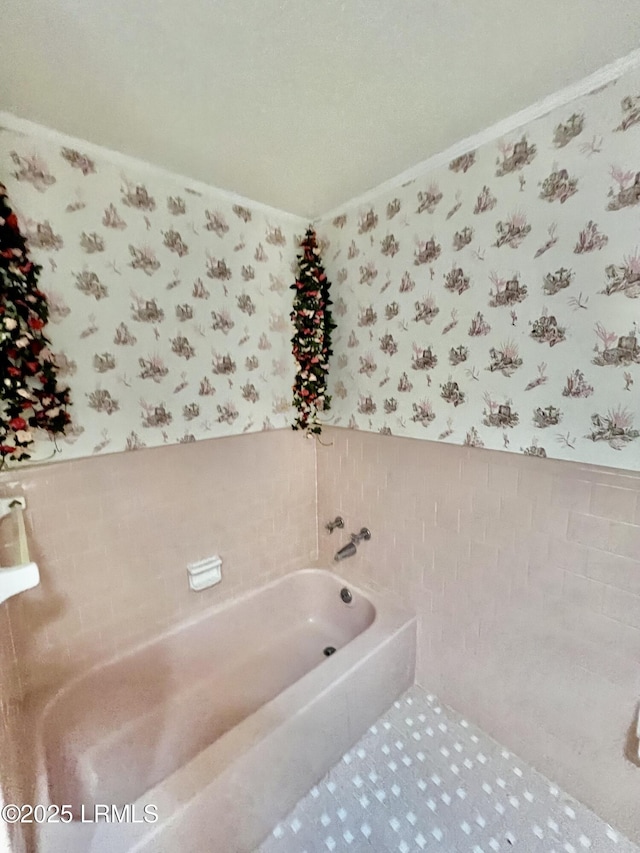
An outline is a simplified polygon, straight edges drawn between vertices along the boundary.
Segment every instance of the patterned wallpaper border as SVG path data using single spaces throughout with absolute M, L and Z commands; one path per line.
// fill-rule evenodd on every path
M 495 141 L 460 155 L 425 175 L 385 189 L 355 207 L 351 203 L 319 225 L 339 326 L 330 386 L 334 401 L 331 423 L 352 428 L 640 470 L 640 147 L 640 71 L 635 70 Z
M 289 220 L 291 225 L 297 229 L 308 226 L 307 218 L 252 199 L 230 190 L 211 185 L 197 179 L 171 171 L 164 167 L 114 149 L 108 148 L 87 140 L 64 133 L 58 130 L 18 116 L 11 112 L 0 110 L 0 133 L 7 132 L 36 139 L 59 148 L 80 149 L 93 160 L 104 160 L 124 171 L 128 170 L 149 181 L 176 183 L 186 191 L 205 196 L 213 195 L 222 203 L 235 204 L 249 208 L 254 212 L 284 220 Z
M 571 253 L 557 222 L 590 205 L 583 187 L 593 179 L 554 163 L 538 178 L 538 199 L 530 175 L 544 159 L 546 143 L 528 142 L 531 130 L 581 101 L 597 99 L 640 65 L 640 50 L 449 149 L 321 218 L 342 343 L 337 345 L 332 374 L 334 409 L 330 421 L 343 426 L 597 463 L 614 467 L 640 468 L 635 359 L 627 350 L 638 322 L 627 309 L 606 312 L 588 331 L 557 309 L 563 295 L 577 302 L 572 310 L 590 312 L 596 297 L 622 292 L 632 297 L 637 251 L 617 228 L 613 237 L 586 214 Z M 56 460 L 290 425 L 289 288 L 298 237 L 306 220 L 174 174 L 165 169 L 0 112 L 0 163 L 38 261 L 44 263 L 54 322 L 53 342 L 67 372 L 76 403 L 74 429 Z M 555 269 L 485 261 L 530 247 L 542 224 L 531 215 L 540 201 L 563 213 L 548 224 L 533 261 L 547 256 L 559 259 Z M 434 229 L 447 208 L 446 229 L 467 203 L 449 180 L 487 171 L 474 199 L 472 221 L 441 237 Z M 609 209 L 637 213 L 626 201 L 636 190 L 623 163 L 609 165 Z M 626 368 L 623 400 L 593 382 L 585 367 L 586 351 L 593 347 L 592 366 Z M 608 258 L 604 290 L 573 293 L 596 252 Z M 567 122 L 550 153 L 574 153 L 586 129 Z M 357 373 L 350 357 L 363 347 L 357 332 L 364 329 L 375 344 L 376 323 L 399 323 L 398 331 L 384 330 L 375 346 L 358 355 Z M 514 381 L 544 345 L 550 360 L 536 362 L 536 373 L 521 390 Z M 434 331 L 447 335 L 468 320 L 467 340 L 445 348 Z M 373 247 L 385 223 L 415 230 L 409 243 L 388 227 L 380 239 L 380 254 Z M 394 398 L 379 390 L 393 380 L 388 368 L 404 360 Z M 507 134 L 500 142 L 503 172 L 491 175 L 497 135 Z M 475 384 L 466 390 L 458 379 L 463 365 L 476 358 L 487 362 L 465 366 Z M 524 391 L 541 404 L 533 408 L 532 421 L 523 414 Z M 570 430 L 580 410 L 580 426 L 589 418 L 592 436 Z M 558 352 L 579 366 L 558 372 Z M 468 419 L 469 404 L 482 402 L 481 418 Z M 468 258 L 485 238 L 489 256 Z M 378 379 L 377 346 L 389 365 Z M 591 150 L 582 154 L 594 163 L 601 152 L 591 138 Z M 210 348 L 210 367 L 201 360 L 202 337 Z M 494 195 L 489 177 L 510 190 Z M 164 287 L 157 287 L 170 262 L 175 264 Z M 427 384 L 420 394 L 413 380 L 423 376 Z M 494 206 L 503 215 L 488 227 Z M 603 405 L 589 414 L 595 393 Z M 474 230 L 473 219 L 483 214 L 483 226 Z M 398 403 L 411 403 L 406 414 L 398 413 Z M 417 190 L 413 214 L 406 205 Z M 398 298 L 391 298 L 397 269 Z M 189 221 L 189 235 L 175 225 Z M 487 353 L 478 352 L 479 343 L 490 343 Z M 572 404 L 570 416 L 558 404 Z
M 640 48 L 600 68 L 583 78 L 562 88 L 468 137 L 457 141 L 447 148 L 412 166 L 400 173 L 315 218 L 314 222 L 318 224 L 355 209 L 362 208 L 379 198 L 383 193 L 394 191 L 410 181 L 422 179 L 439 167 L 446 166 L 453 160 L 490 143 L 494 143 L 504 136 L 518 131 L 530 123 L 572 103 L 576 100 L 616 81 L 621 77 L 640 68 Z
M 56 134 L 30 125 L 30 133 L 3 127 L 0 133 L 0 168 L 34 259 L 44 267 L 39 281 L 51 304 L 48 332 L 63 378 L 71 387 L 73 425 L 59 445 L 57 460 L 289 426 L 292 418 L 291 391 L 295 367 L 291 353 L 290 290 L 298 239 L 306 223 L 300 219 L 211 188 L 195 189 L 194 184 L 120 155 L 114 158 L 78 140 L 60 140 Z M 35 458 L 47 459 L 52 447 L 42 441 Z

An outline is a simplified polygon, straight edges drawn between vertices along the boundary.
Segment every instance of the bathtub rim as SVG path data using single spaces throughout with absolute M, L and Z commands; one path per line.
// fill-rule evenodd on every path
M 304 713 L 319 699 L 341 682 L 349 679 L 357 668 L 404 632 L 416 630 L 417 618 L 415 614 L 387 599 L 385 595 L 362 590 L 356 585 L 349 583 L 350 588 L 368 597 L 376 610 L 377 617 L 371 625 L 331 656 L 290 685 L 258 709 L 156 785 L 144 792 L 135 802 L 136 811 L 142 809 L 145 803 L 154 802 L 166 808 L 166 824 L 179 818 L 207 784 L 211 784 L 233 768 L 234 761 L 251 752 L 255 745 L 287 724 L 292 717 Z M 152 826 L 147 837 L 137 837 L 130 853 L 135 853 L 138 843 L 146 843 L 155 833 Z M 313 692 L 308 689 L 311 682 L 315 685 Z
M 351 686 L 351 679 L 365 669 L 371 670 L 378 656 L 404 645 L 411 660 L 411 674 L 403 689 L 415 680 L 415 638 L 418 618 L 392 595 L 365 590 L 348 581 L 350 588 L 366 597 L 376 609 L 376 618 L 371 625 L 333 655 L 309 671 L 158 783 L 145 791 L 132 805 L 138 815 L 147 803 L 155 803 L 161 817 L 158 824 L 129 824 L 125 838 L 118 834 L 118 826 L 114 824 L 69 824 L 69 846 L 50 848 L 57 853 L 105 853 L 148 853 L 168 850 L 161 841 L 165 828 L 170 834 L 188 817 L 189 809 L 205 807 L 209 792 L 235 784 L 237 768 L 249 766 L 261 755 L 259 766 L 265 766 L 264 757 L 273 752 L 273 744 L 291 724 L 314 715 L 314 705 L 336 690 L 349 692 L 358 689 Z M 36 827 L 44 850 L 49 851 L 49 826 Z M 320 566 L 295 571 L 330 573 L 340 584 L 344 579 Z M 351 732 L 353 743 L 366 729 L 367 724 L 356 733 Z M 353 726 L 351 709 L 346 724 L 349 731 Z M 284 578 L 279 578 L 256 589 L 261 590 Z M 382 670 L 381 681 L 386 681 Z
M 248 731 L 250 727 L 242 728 L 256 717 L 258 724 L 265 721 L 270 713 L 278 713 L 279 709 L 289 708 L 292 701 L 301 710 L 317 696 L 328 690 L 335 679 L 341 677 L 344 670 L 353 668 L 362 657 L 364 649 L 371 645 L 364 658 L 373 653 L 378 644 L 372 638 L 386 636 L 390 627 L 394 626 L 388 640 L 413 616 L 385 596 L 369 590 L 364 590 L 325 567 L 312 566 L 300 568 L 220 602 L 180 621 L 153 637 L 136 644 L 123 653 L 118 653 L 75 675 L 52 693 L 48 693 L 31 707 L 35 745 L 35 789 L 38 802 L 49 803 L 49 779 L 46 754 L 46 727 L 51 714 L 55 712 L 56 704 L 85 679 L 112 665 L 151 647 L 227 609 L 253 599 L 265 591 L 284 583 L 292 577 L 309 575 L 330 578 L 338 596 L 341 586 L 348 586 L 355 594 L 364 596 L 374 610 L 372 622 L 334 654 L 326 658 L 201 751 L 206 752 L 216 744 L 224 742 L 220 750 L 224 755 L 225 745 L 234 741 L 233 734 L 237 730 Z M 156 785 L 142 793 L 137 803 L 198 758 L 199 753 L 189 761 L 178 767 Z M 306 703 L 303 699 L 311 677 L 321 679 L 322 685 Z M 264 737 L 274 726 L 259 727 L 253 737 Z M 231 762 L 229 757 L 220 772 Z

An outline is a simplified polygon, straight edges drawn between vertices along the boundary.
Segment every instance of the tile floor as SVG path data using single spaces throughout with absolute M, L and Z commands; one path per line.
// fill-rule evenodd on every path
M 273 831 L 256 853 L 406 853 L 429 851 L 440 853 L 499 853 L 504 850 L 525 853 L 640 853 L 640 849 L 454 711 L 440 704 L 436 697 L 414 686 L 388 711 Z

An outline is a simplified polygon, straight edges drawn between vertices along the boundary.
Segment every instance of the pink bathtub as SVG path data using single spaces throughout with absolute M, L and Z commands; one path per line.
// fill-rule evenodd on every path
M 291 574 L 200 616 L 122 657 L 93 670 L 61 689 L 45 708 L 37 728 L 41 759 L 39 801 L 72 806 L 74 822 L 39 826 L 37 853 L 185 853 L 250 851 L 403 690 L 413 683 L 415 660 L 415 618 L 376 595 L 361 592 L 326 570 L 306 569 Z M 113 806 L 109 821 L 90 823 L 103 806 Z M 339 592 L 348 585 L 353 601 L 344 603 Z M 117 823 L 123 813 L 130 822 Z M 337 651 L 326 657 L 328 646 Z

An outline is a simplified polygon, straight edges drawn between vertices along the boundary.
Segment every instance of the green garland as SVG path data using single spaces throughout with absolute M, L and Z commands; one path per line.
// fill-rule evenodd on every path
M 292 341 L 293 355 L 299 365 L 293 389 L 294 394 L 293 403 L 298 413 L 292 428 L 296 430 L 305 430 L 308 435 L 321 433 L 322 426 L 318 419 L 319 413 L 330 409 L 331 398 L 327 393 L 328 358 L 332 355 L 331 334 L 336 327 L 330 310 L 329 283 L 321 261 L 315 231 L 309 226 L 301 243 L 302 254 L 298 255 L 298 274 L 295 284 L 291 286 L 295 293 L 291 315 L 295 329 Z
M 34 441 L 33 430 L 43 430 L 52 435 L 63 433 L 71 418 L 65 409 L 69 402 L 69 388 L 58 388 L 56 366 L 43 330 L 48 320 L 48 306 L 45 294 L 37 288 L 37 283 L 41 268 L 29 260 L 25 240 L 20 232 L 17 219 L 8 202 L 5 186 L 0 183 L 0 375 L 2 382 L 0 389 L 0 469 L 7 460 L 20 461 L 31 458 L 29 451 Z

